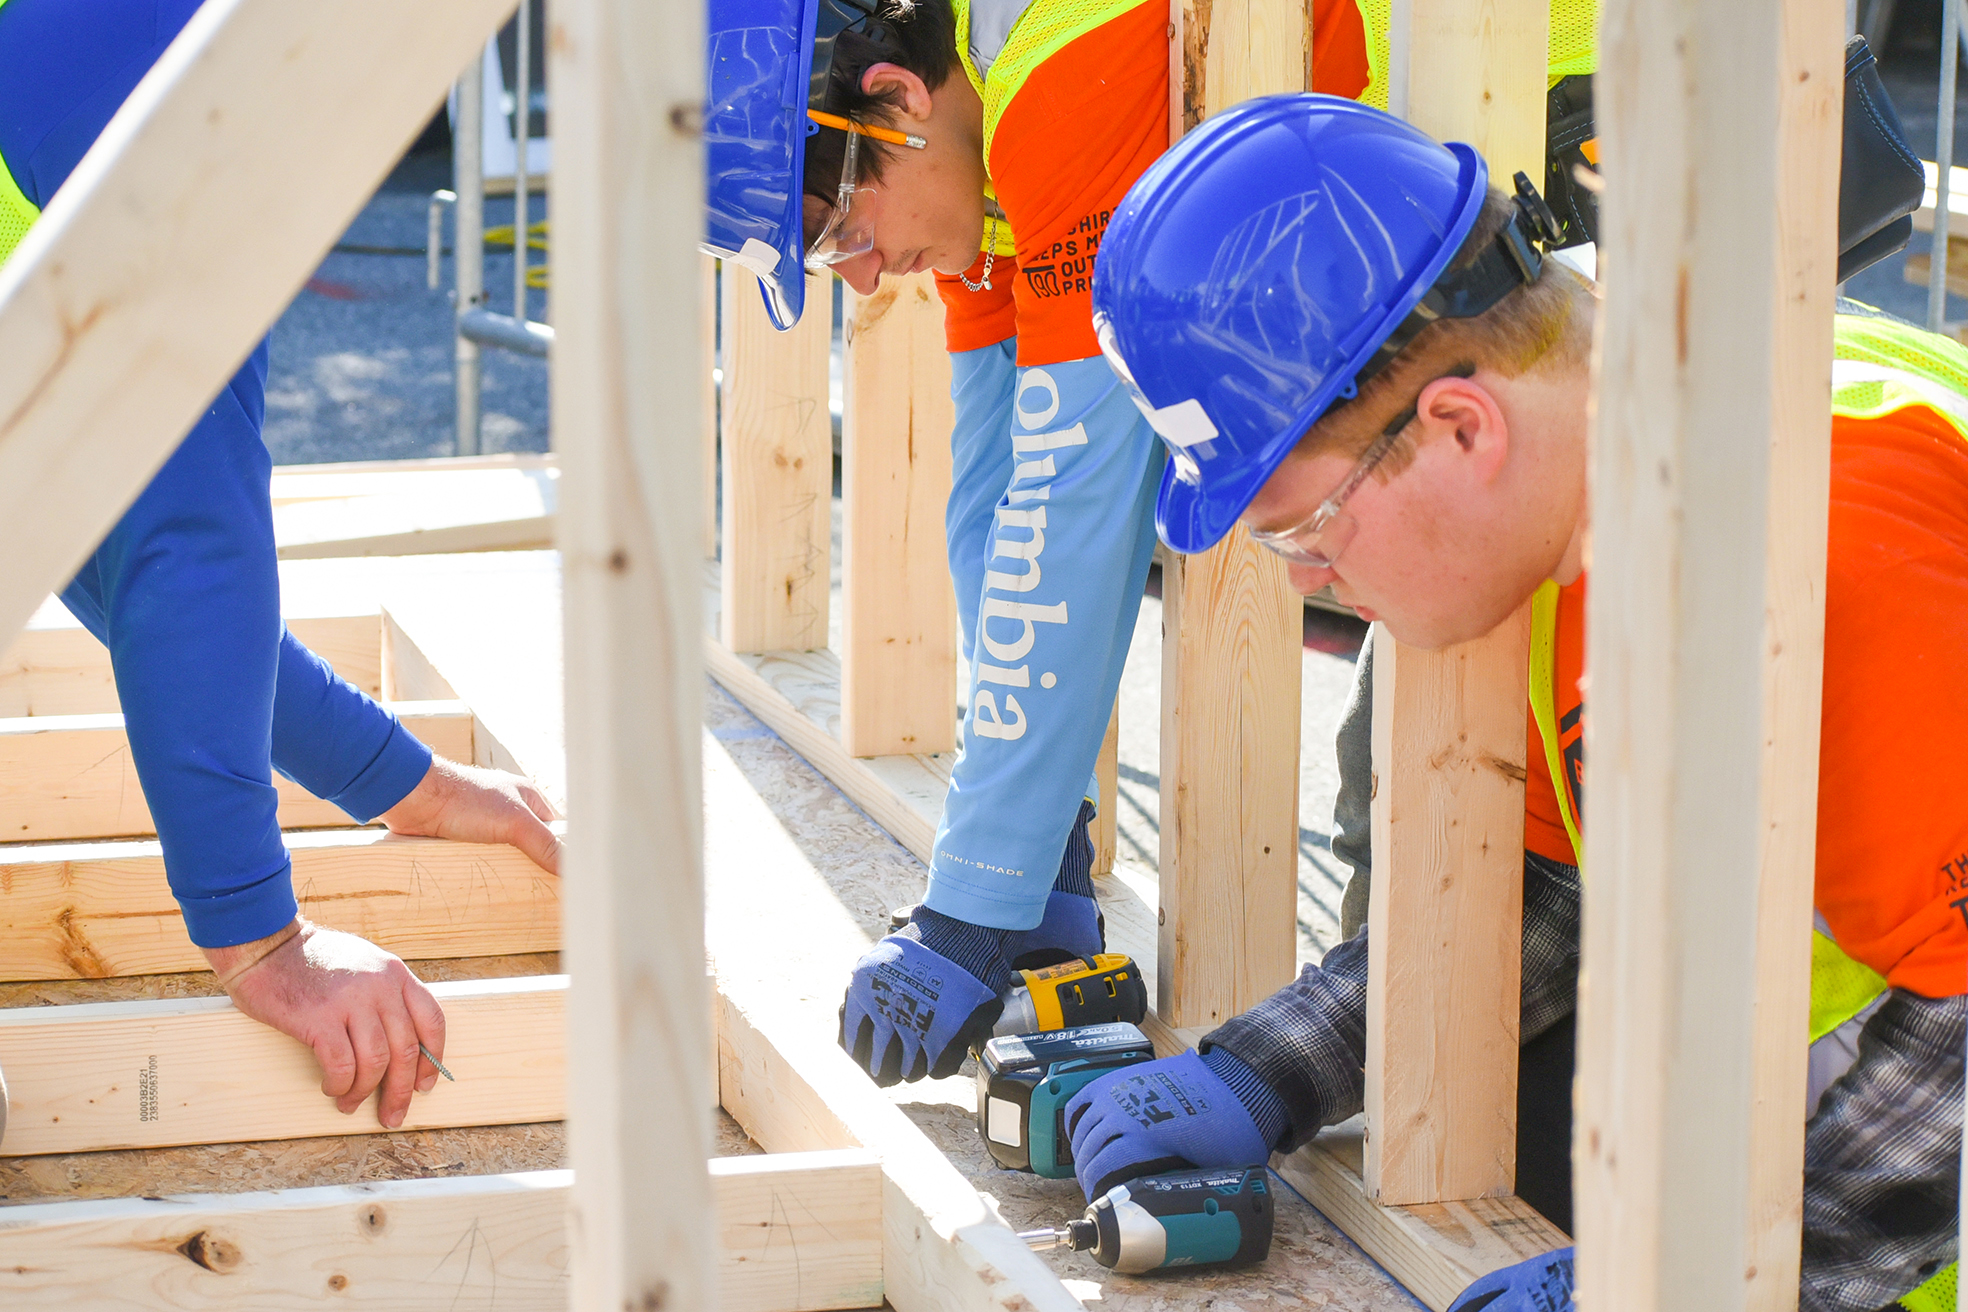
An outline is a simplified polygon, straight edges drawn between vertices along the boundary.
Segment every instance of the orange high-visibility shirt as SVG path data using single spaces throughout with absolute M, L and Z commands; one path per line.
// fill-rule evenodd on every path
M 1874 419 L 1834 418 L 1814 901 L 1840 948 L 1899 987 L 1930 998 L 1968 993 L 1968 443 L 1933 410 L 1914 406 Z M 1578 685 L 1584 659 L 1584 579 L 1560 593 L 1555 667 L 1561 744 L 1574 802 L 1582 800 L 1583 762 L 1578 729 L 1584 713 Z M 1535 722 L 1530 723 L 1525 840 L 1526 849 L 1569 864 L 1573 860 Z

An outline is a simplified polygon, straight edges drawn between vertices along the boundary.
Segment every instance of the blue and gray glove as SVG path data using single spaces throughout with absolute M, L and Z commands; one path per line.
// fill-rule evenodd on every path
M 1574 1249 L 1568 1246 L 1491 1273 L 1472 1283 L 1450 1307 L 1449 1312 L 1574 1312 Z
M 1001 950 L 1008 932 L 967 924 L 918 906 L 909 925 L 883 939 L 856 963 L 840 1012 L 840 1045 L 882 1086 L 929 1077 L 942 1078 L 956 1074 L 970 1046 L 986 1040 L 1003 1008 L 1001 993 L 1011 985 L 1011 973 Z
M 1195 1052 L 1121 1069 L 1093 1081 L 1068 1102 L 1065 1110 L 1078 1182 L 1090 1201 L 1126 1180 L 1178 1169 L 1263 1165 L 1289 1123 L 1284 1105 L 1246 1064 L 1219 1047 L 1202 1056 Z

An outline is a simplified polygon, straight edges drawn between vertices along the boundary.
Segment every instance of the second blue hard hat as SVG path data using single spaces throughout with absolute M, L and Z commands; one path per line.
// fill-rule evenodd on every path
M 1448 268 L 1475 223 L 1487 192 L 1487 167 L 1472 146 L 1440 143 L 1389 114 L 1340 98 L 1299 93 L 1253 99 L 1220 114 L 1180 141 L 1136 182 L 1110 222 L 1099 252 L 1093 290 L 1095 325 L 1102 347 L 1171 452 L 1156 508 L 1162 541 L 1181 553 L 1204 550 L 1222 538 L 1310 426 L 1337 402 L 1356 394 L 1356 380 Z

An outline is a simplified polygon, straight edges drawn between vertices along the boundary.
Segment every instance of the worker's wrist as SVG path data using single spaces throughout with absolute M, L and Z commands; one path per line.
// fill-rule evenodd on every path
M 201 949 L 222 986 L 229 990 L 233 982 L 259 965 L 302 934 L 307 923 L 297 916 L 274 934 L 245 943 L 221 948 Z
M 926 948 L 966 971 L 992 992 L 1003 993 L 1012 985 L 1012 975 L 1003 953 L 1008 931 L 973 924 L 918 906 L 913 914 L 908 930 Z
M 1289 1127 L 1289 1114 L 1283 1101 L 1250 1066 L 1224 1048 L 1214 1046 L 1198 1054 L 1204 1065 L 1228 1086 L 1250 1116 L 1265 1144 L 1275 1151 Z

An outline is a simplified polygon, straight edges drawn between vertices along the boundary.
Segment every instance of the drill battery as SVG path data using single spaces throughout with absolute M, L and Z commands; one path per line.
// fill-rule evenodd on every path
M 1134 1023 L 1111 1022 L 1029 1034 L 998 1036 L 984 1044 L 977 1073 L 979 1129 L 993 1160 L 1006 1169 L 1027 1170 L 1048 1178 L 1065 1178 L 1073 1174 L 1073 1162 L 1063 1117 L 1066 1102 L 1084 1086 L 1109 1071 L 1155 1059 L 1151 1043 Z
M 1115 953 L 1073 958 L 1059 964 L 1018 972 L 1019 982 L 1007 996 L 1004 1010 L 993 1031 L 998 1035 L 1025 1035 L 1118 1021 L 1137 1026 L 1146 1016 L 1149 1002 L 1141 972 L 1127 955 Z

